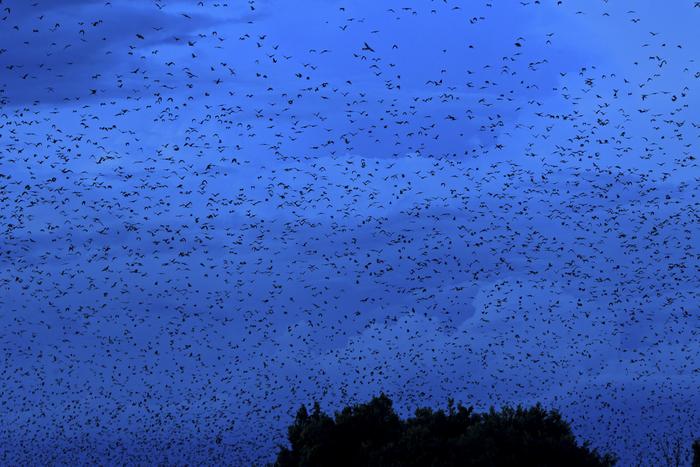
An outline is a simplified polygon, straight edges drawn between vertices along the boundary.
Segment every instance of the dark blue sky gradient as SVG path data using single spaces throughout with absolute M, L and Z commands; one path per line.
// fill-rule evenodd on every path
M 423 405 L 444 406 L 448 396 L 479 407 L 534 402 L 561 409 L 578 434 L 630 464 L 641 457 L 654 466 L 660 445 L 700 435 L 700 239 L 697 164 L 700 12 L 693 1 L 352 1 L 45 1 L 2 0 L 0 24 L 0 463 L 225 463 L 239 465 L 269 461 L 299 404 L 319 400 L 329 411 L 385 391 L 404 415 Z

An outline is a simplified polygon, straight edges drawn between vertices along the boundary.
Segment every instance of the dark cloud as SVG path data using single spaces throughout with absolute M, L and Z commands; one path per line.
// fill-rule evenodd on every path
M 143 3 L 108 2 L 107 6 L 76 0 L 68 3 L 31 6 L 25 2 L 18 10 L 12 7 L 13 15 L 5 20 L 6 24 L 14 24 L 5 37 L 0 58 L 0 66 L 5 69 L 0 85 L 4 95 L 11 103 L 20 104 L 25 102 L 58 103 L 72 100 L 89 101 L 95 99 L 93 92 L 100 98 L 127 96 L 144 88 L 138 78 L 149 77 L 149 73 L 159 73 L 165 62 L 153 52 L 165 47 L 186 48 L 188 43 L 199 40 L 196 31 L 204 29 L 209 33 L 214 26 L 223 24 L 223 20 L 194 8 L 181 10 L 165 9 Z M 226 24 L 256 20 L 259 16 L 243 13 L 225 20 Z M 141 73 L 130 74 L 137 68 Z

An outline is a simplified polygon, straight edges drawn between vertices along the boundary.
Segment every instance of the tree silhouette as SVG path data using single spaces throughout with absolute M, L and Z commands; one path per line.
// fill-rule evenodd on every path
M 448 401 L 448 412 L 426 408 L 417 409 L 413 417 L 403 420 L 393 411 L 392 402 L 386 395 L 382 394 L 367 403 L 345 408 L 331 417 L 320 410 L 316 402 L 310 414 L 304 406 L 300 408 L 293 423 L 287 430 L 291 448 L 281 447 L 275 465 L 282 467 L 293 466 L 507 466 L 517 465 L 548 466 L 611 466 L 616 462 L 611 455 L 602 455 L 585 443 L 581 446 L 577 443 L 569 425 L 557 411 L 548 411 L 537 405 L 530 408 L 511 408 L 479 414 L 461 404 L 455 407 L 453 399 Z
M 693 443 L 692 446 L 693 456 L 693 460 L 692 467 L 700 467 L 700 439 L 696 439 Z

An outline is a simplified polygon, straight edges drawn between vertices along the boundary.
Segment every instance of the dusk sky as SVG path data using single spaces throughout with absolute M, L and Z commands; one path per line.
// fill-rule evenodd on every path
M 0 464 L 170 463 L 247 465 L 272 461 L 298 406 L 318 401 L 329 411 L 386 392 L 403 415 L 420 406 L 445 407 L 448 396 L 479 409 L 537 402 L 560 410 L 582 437 L 620 456 L 620 465 L 657 464 L 658 445 L 700 436 L 700 175 L 697 147 L 700 133 L 700 4 L 692 0 L 666 2 L 607 0 L 454 1 L 330 0 L 168 1 L 0 0 Z

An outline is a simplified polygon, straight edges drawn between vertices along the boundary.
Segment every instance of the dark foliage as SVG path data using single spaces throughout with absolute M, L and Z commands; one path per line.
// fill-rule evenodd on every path
M 698 439 L 693 442 L 692 448 L 693 454 L 693 460 L 692 467 L 700 467 L 700 439 Z
M 577 443 L 569 425 L 556 411 L 548 411 L 537 405 L 531 408 L 511 408 L 480 414 L 450 400 L 447 411 L 424 408 L 416 410 L 415 416 L 402 421 L 393 409 L 391 400 L 383 394 L 367 403 L 345 408 L 333 418 L 322 412 L 316 403 L 310 414 L 303 405 L 287 433 L 292 448 L 281 447 L 275 465 L 282 466 L 514 466 L 609 466 L 615 464 L 611 455 L 601 455 L 587 445 Z

